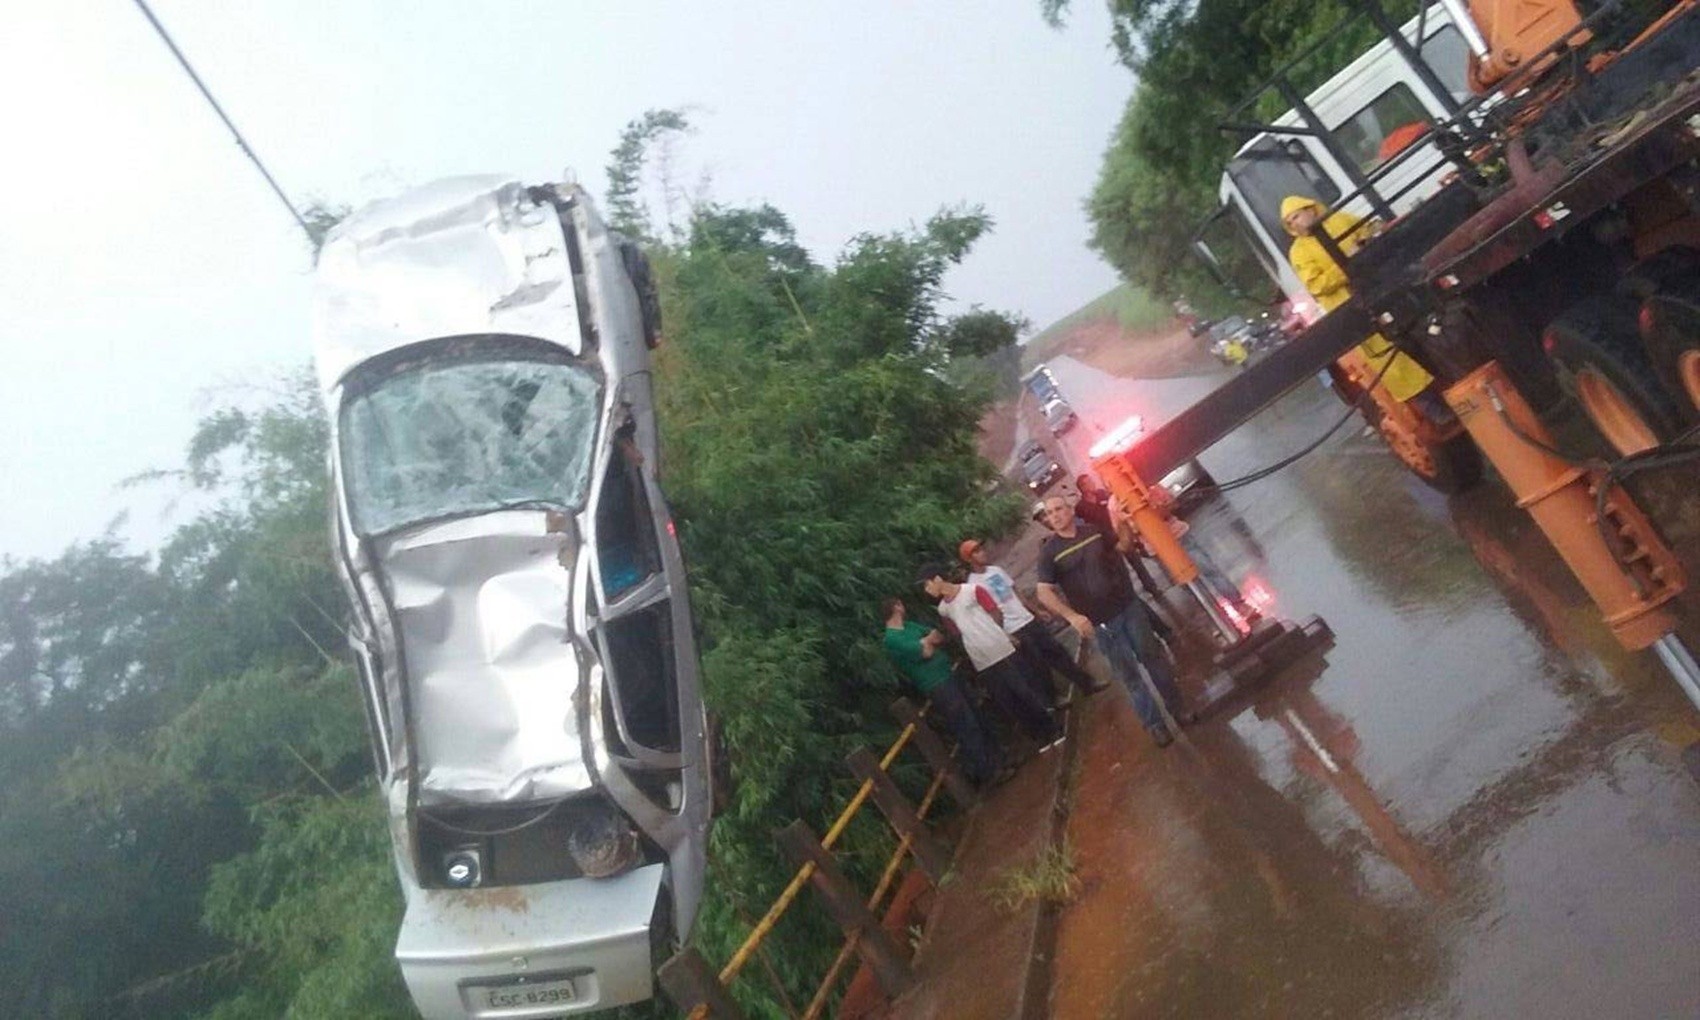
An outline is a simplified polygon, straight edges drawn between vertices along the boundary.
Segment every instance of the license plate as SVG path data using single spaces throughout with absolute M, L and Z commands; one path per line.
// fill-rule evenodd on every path
M 509 1008 L 529 1006 L 570 1004 L 578 1000 L 573 980 L 566 979 L 525 984 L 516 984 L 486 988 L 486 1002 L 489 1008 Z

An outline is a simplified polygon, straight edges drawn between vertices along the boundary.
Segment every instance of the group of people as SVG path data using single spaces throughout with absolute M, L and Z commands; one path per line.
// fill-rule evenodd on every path
M 1046 623 L 1052 616 L 1063 620 L 1086 642 L 1094 642 L 1128 691 L 1137 714 L 1160 748 L 1173 742 L 1173 726 L 1190 722 L 1163 639 L 1169 637 L 1166 623 L 1134 590 L 1134 576 L 1154 598 L 1159 590 L 1140 553 L 1138 534 L 1112 511 L 1108 492 L 1090 475 L 1078 477 L 1079 502 L 1052 495 L 1035 507 L 1034 517 L 1052 531 L 1039 553 L 1037 606 L 1025 600 L 1006 571 L 990 563 L 979 540 L 968 539 L 958 549 L 960 565 L 929 564 L 919 569 L 917 583 L 938 609 L 940 629 L 910 620 L 902 598 L 888 598 L 883 606 L 886 653 L 930 703 L 933 715 L 957 740 L 967 775 L 979 783 L 1008 772 L 964 684 L 954 676 L 949 646 L 958 643 L 990 698 L 1046 751 L 1060 743 L 1061 731 L 1049 696 L 1052 671 L 1091 694 L 1106 686 L 1088 674 L 1051 634 Z M 1348 257 L 1371 232 L 1343 213 L 1333 213 L 1312 197 L 1290 196 L 1281 204 L 1282 223 L 1295 239 L 1289 256 L 1305 285 L 1326 312 L 1349 297 L 1345 276 L 1317 234 L 1324 233 Z M 1374 384 L 1399 401 L 1419 403 L 1431 394 L 1432 376 L 1377 335 L 1354 352 L 1374 371 Z M 1257 617 L 1199 548 L 1188 547 L 1208 583 L 1249 622 Z
M 1008 571 L 990 562 L 981 541 L 971 538 L 960 543 L 958 565 L 926 564 L 916 574 L 920 589 L 936 606 L 941 626 L 936 628 L 910 619 L 902 597 L 888 597 L 883 606 L 885 652 L 928 702 L 933 716 L 957 740 L 963 768 L 970 781 L 987 782 L 1008 774 L 1007 754 L 994 743 L 963 681 L 955 676 L 948 647 L 957 642 L 990 699 L 1045 752 L 1060 744 L 1062 733 L 1050 692 L 1053 672 L 1087 695 L 1108 687 L 1085 670 L 1051 633 L 1047 621 L 1060 617 L 1086 642 L 1095 642 L 1130 695 L 1137 714 L 1160 748 L 1172 742 L 1174 725 L 1189 722 L 1168 652 L 1155 631 L 1164 621 L 1137 595 L 1130 570 L 1139 562 L 1137 534 L 1111 511 L 1108 493 L 1083 475 L 1080 500 L 1074 506 L 1058 495 L 1047 498 L 1035 508 L 1035 516 L 1051 530 L 1040 551 L 1036 605 L 1021 595 Z

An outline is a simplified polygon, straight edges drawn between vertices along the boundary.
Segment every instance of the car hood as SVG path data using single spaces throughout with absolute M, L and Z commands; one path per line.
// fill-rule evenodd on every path
M 394 607 L 419 773 L 418 791 L 421 803 L 507 803 L 549 799 L 588 789 L 593 785 L 584 760 L 576 704 L 587 673 L 570 629 L 573 574 L 580 550 L 558 511 L 509 510 L 425 525 L 374 541 L 375 560 Z

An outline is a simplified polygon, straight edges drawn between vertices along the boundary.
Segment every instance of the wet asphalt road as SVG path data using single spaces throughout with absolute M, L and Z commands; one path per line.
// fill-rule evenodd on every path
M 1450 501 L 1420 486 L 1353 422 L 1310 458 L 1267 480 L 1221 497 L 1192 516 L 1195 534 L 1233 578 L 1268 589 L 1278 617 L 1324 616 L 1337 636 L 1332 649 L 1196 727 L 1167 752 L 1154 749 L 1125 705 L 1096 697 L 1083 717 L 1069 830 L 1083 892 L 1059 913 L 1049 1015 L 1060 1017 L 1700 1017 L 1700 783 L 1682 755 L 1700 736 L 1700 719 L 1651 656 L 1623 653 L 1539 533 L 1494 480 Z M 1139 412 L 1152 427 L 1214 385 L 1212 377 L 1131 382 L 1063 358 L 1050 363 L 1083 424 L 1064 441 L 1076 471 L 1095 432 Z M 1305 386 L 1200 458 L 1219 481 L 1234 477 L 1301 447 L 1339 417 L 1341 406 L 1320 386 Z M 1695 593 L 1684 596 L 1684 635 L 1700 648 Z M 1693 541 L 1678 547 L 1691 571 L 1700 571 Z

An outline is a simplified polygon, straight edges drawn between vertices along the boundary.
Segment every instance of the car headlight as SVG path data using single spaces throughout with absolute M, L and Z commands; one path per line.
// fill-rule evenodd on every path
M 578 814 L 566 838 L 567 851 L 582 874 L 591 878 L 607 878 L 623 873 L 642 861 L 637 834 L 629 820 L 610 805 L 597 802 Z

